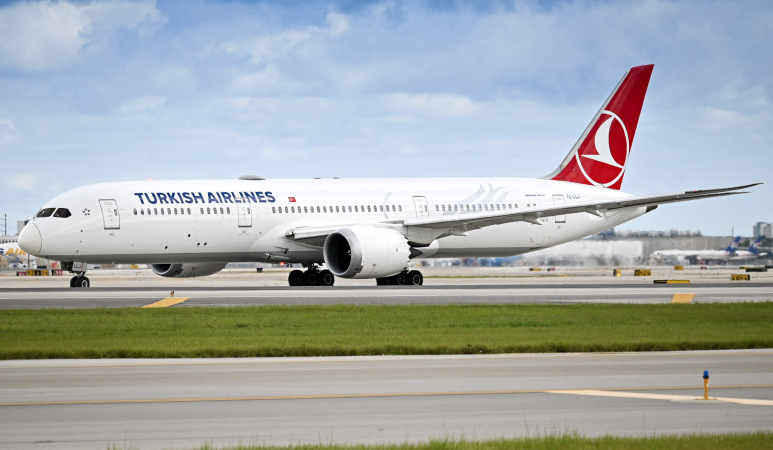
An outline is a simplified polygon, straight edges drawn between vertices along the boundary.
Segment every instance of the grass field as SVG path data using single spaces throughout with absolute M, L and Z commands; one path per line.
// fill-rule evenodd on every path
M 664 436 L 639 438 L 621 437 L 612 437 L 586 438 L 574 435 L 570 435 L 504 440 L 494 440 L 477 442 L 467 441 L 434 441 L 424 444 L 362 446 L 312 445 L 284 447 L 233 447 L 234 450 L 361 450 L 496 450 L 511 449 L 544 450 L 569 449 L 578 450 L 623 450 L 648 450 L 652 449 L 671 450 L 699 449 L 704 450 L 734 450 L 767 449 L 773 448 L 773 433 L 759 432 L 744 434 L 698 435 Z M 208 450 L 214 447 L 203 447 L 202 450 Z
M 520 305 L 348 306 L 275 306 L 232 308 L 211 308 L 179 307 L 160 309 L 90 309 L 0 310 L 0 359 L 89 358 L 234 357 L 499 353 L 522 352 L 586 352 L 766 348 L 773 347 L 773 303 L 735 303 L 731 304 L 641 305 L 590 304 L 572 305 Z

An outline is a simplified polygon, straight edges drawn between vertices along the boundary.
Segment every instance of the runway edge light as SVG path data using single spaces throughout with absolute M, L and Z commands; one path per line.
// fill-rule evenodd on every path
M 704 370 L 703 376 L 704 382 L 704 400 L 708 400 L 709 399 L 708 394 L 709 372 L 708 370 Z

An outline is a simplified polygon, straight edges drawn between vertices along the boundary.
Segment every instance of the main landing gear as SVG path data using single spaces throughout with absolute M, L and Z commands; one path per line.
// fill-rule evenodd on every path
M 288 280 L 290 286 L 334 286 L 335 276 L 328 270 L 319 270 L 319 267 L 315 266 L 310 266 L 306 271 L 296 270 L 290 272 Z
M 419 270 L 405 270 L 404 271 L 390 277 L 380 278 L 376 279 L 378 285 L 423 285 L 423 276 Z
M 90 288 L 90 280 L 85 276 L 85 272 L 82 272 L 71 278 L 70 283 L 70 288 Z

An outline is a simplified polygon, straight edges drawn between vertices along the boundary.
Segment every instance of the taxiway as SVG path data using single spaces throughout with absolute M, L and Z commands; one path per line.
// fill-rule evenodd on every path
M 773 350 L 600 354 L 501 355 L 187 360 L 81 360 L 0 362 L 0 448 L 104 449 L 108 447 L 171 448 L 248 444 L 283 445 L 310 443 L 398 443 L 445 439 L 483 439 L 577 433 L 589 436 L 610 435 L 650 436 L 660 434 L 773 431 Z M 711 370 L 710 400 L 703 400 L 702 371 Z
M 669 303 L 678 294 L 694 294 L 693 302 L 756 302 L 773 301 L 773 274 L 754 274 L 750 281 L 730 281 L 730 274 L 743 271 L 728 269 L 699 270 L 675 272 L 669 269 L 660 269 L 648 277 L 612 277 L 610 269 L 583 270 L 569 269 L 551 274 L 532 274 L 525 268 L 501 269 L 474 269 L 454 268 L 428 271 L 424 286 L 375 286 L 374 280 L 343 280 L 335 287 L 285 287 L 287 271 L 271 271 L 259 274 L 245 271 L 228 271 L 209 277 L 190 279 L 169 279 L 158 277 L 147 271 L 93 271 L 89 273 L 93 287 L 86 289 L 67 288 L 67 277 L 0 277 L 0 309 L 19 308 L 62 308 L 141 307 L 169 298 L 186 299 L 173 306 L 231 306 L 333 304 L 402 304 L 551 303 L 602 302 L 613 303 Z M 653 284 L 654 279 L 687 279 L 691 284 Z

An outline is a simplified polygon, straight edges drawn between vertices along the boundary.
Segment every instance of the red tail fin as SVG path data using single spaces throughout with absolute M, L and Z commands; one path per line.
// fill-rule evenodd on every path
M 622 182 L 647 88 L 654 65 L 646 65 L 632 68 L 625 75 L 557 170 L 546 178 L 610 188 L 619 190 Z

